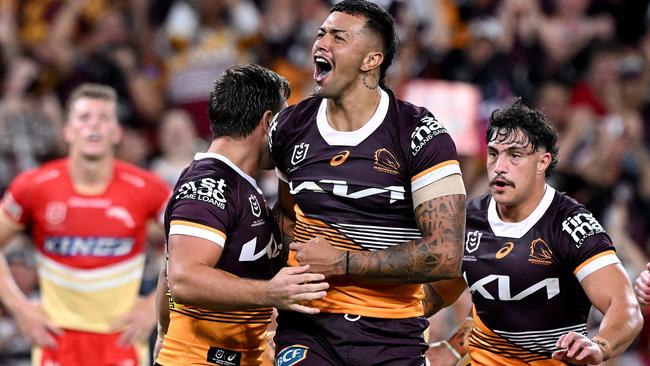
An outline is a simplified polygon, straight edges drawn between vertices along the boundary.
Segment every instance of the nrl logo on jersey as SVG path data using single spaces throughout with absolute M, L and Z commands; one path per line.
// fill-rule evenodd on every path
M 564 220 L 562 224 L 562 231 L 567 232 L 574 241 L 578 248 L 582 245 L 585 240 L 591 236 L 600 233 L 604 233 L 605 231 L 598 221 L 593 217 L 591 213 L 585 212 L 581 212 L 573 215 Z
M 257 198 L 255 195 L 251 194 L 249 197 L 249 201 L 251 206 L 251 210 L 252 212 L 255 217 L 260 217 L 261 213 L 261 207 Z
M 429 114 L 421 119 L 418 125 L 411 135 L 411 152 L 414 157 L 432 138 L 443 133 L 448 133 L 444 126 L 433 116 Z
M 56 201 L 48 203 L 45 212 L 45 218 L 48 224 L 53 225 L 58 225 L 62 223 L 66 218 L 67 206 L 64 202 Z
M 309 148 L 309 144 L 303 143 L 298 144 L 300 145 L 295 145 L 293 151 L 291 159 L 291 164 L 296 165 L 305 159 L 306 156 Z
M 484 233 L 482 233 L 478 231 L 467 232 L 467 238 L 465 244 L 465 249 L 467 253 L 471 253 L 477 250 L 480 244 L 481 238 L 483 234 Z

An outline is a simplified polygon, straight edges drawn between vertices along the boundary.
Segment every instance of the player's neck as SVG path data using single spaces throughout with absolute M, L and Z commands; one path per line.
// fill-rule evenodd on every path
M 381 88 L 369 89 L 359 82 L 358 86 L 347 91 L 340 97 L 333 99 L 328 99 L 327 108 L 327 118 L 328 122 L 332 128 L 338 131 L 355 131 L 361 128 L 369 121 L 376 111 L 381 100 Z
M 89 195 L 94 195 L 103 193 L 110 182 L 113 176 L 114 160 L 114 156 L 108 156 L 101 159 L 87 159 L 81 156 L 70 155 L 68 167 L 75 190 L 79 193 Z
M 514 205 L 509 206 L 500 204 L 497 203 L 496 208 L 500 219 L 505 222 L 515 223 L 520 222 L 529 217 L 540 204 L 544 196 L 546 186 L 544 183 L 541 188 L 536 188 L 532 190 L 531 194 L 527 195 L 525 200 Z
M 255 177 L 259 169 L 261 152 L 260 150 L 259 143 L 248 142 L 249 139 L 237 139 L 230 137 L 221 137 L 212 141 L 211 145 L 208 149 L 208 152 L 220 154 L 228 159 L 244 172 L 250 176 Z

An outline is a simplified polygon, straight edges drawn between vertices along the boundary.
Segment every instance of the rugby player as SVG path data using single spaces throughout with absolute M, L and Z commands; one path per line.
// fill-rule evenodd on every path
M 216 80 L 209 102 L 209 112 L 213 141 L 206 153 L 199 153 L 181 175 L 165 212 L 165 229 L 167 236 L 167 273 L 170 292 L 169 312 L 161 315 L 161 327 L 165 334 L 156 363 L 163 366 L 191 365 L 261 365 L 266 329 L 271 322 L 272 307 L 299 312 L 316 313 L 318 309 L 304 305 L 300 302 L 324 297 L 327 285 L 322 274 L 306 273 L 310 266 L 280 268 L 283 264 L 282 249 L 278 231 L 263 195 L 254 178 L 261 168 L 272 168 L 268 147 L 268 132 L 272 117 L 284 107 L 290 90 L 286 79 L 263 67 L 251 64 L 230 67 Z M 159 291 L 167 290 L 161 285 Z
M 444 126 L 426 109 L 398 100 L 385 83 L 385 76 L 396 51 L 395 22 L 385 9 L 367 0 L 345 0 L 335 5 L 317 32 L 312 54 L 315 66 L 314 79 L 316 83 L 314 96 L 284 110 L 276 117 L 271 132 L 271 153 L 281 181 L 279 195 L 287 220 L 295 220 L 295 230 L 284 235 L 296 241 L 291 244 L 290 264 L 311 265 L 310 271 L 326 274 L 331 285 L 326 298 L 308 303 L 322 311 L 314 315 L 280 310 L 276 335 L 276 365 L 423 365 L 426 346 L 422 335 L 429 324 L 424 316 L 422 283 L 459 276 L 464 221 L 465 192 L 454 143 Z
M 114 159 L 114 147 L 121 140 L 122 130 L 118 120 L 116 93 L 111 87 L 94 84 L 83 84 L 71 92 L 67 106 L 64 136 L 69 146 L 68 158 L 47 163 L 40 168 L 22 173 L 12 182 L 1 203 L 0 216 L 0 246 L 18 231 L 28 230 L 37 249 L 37 262 L 41 295 L 40 302 L 32 304 L 18 289 L 8 270 L 4 256 L 0 256 L 0 299 L 14 316 L 21 331 L 35 346 L 32 359 L 34 365 L 149 365 L 147 341 L 155 323 L 154 292 L 145 297 L 138 297 L 145 260 L 144 252 L 147 242 L 147 223 L 158 223 L 170 191 L 166 184 L 156 176 L 137 167 Z
M 469 335 L 469 354 L 472 365 L 533 365 L 598 364 L 622 353 L 634 339 L 643 325 L 643 319 L 629 279 L 616 254 L 610 238 L 600 224 L 584 206 L 547 184 L 546 180 L 557 163 L 557 135 L 541 112 L 528 108 L 519 100 L 506 108 L 493 112 L 487 132 L 487 167 L 490 194 L 471 200 L 467 206 L 466 237 L 462 270 L 466 282 L 453 280 L 461 289 L 468 285 L 472 296 L 475 326 Z M 587 319 L 592 305 L 605 315 L 596 334 L 589 339 L 587 332 Z

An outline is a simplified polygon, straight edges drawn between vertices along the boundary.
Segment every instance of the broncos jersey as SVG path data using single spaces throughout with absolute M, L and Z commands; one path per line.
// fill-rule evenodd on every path
M 473 361 L 483 365 L 565 365 L 560 361 L 549 359 L 560 336 L 571 331 L 587 335 L 586 324 L 591 304 L 580 283 L 588 275 L 608 265 L 620 262 L 607 234 L 591 213 L 573 199 L 547 185 L 541 202 L 528 218 L 518 224 L 500 221 L 495 202 L 490 195 L 472 200 L 467 207 L 466 240 L 462 268 L 472 296 L 476 325 L 469 339 L 470 355 Z
M 186 235 L 206 239 L 222 247 L 222 253 L 216 267 L 239 277 L 264 280 L 271 278 L 278 267 L 280 248 L 277 240 L 278 234 L 273 223 L 263 195 L 255 180 L 223 156 L 211 153 L 197 154 L 192 163 L 182 174 L 176 186 L 165 213 L 165 226 L 167 237 L 174 235 Z M 176 303 L 170 298 L 170 326 L 157 362 L 165 366 L 192 364 L 219 365 L 256 365 L 260 363 L 267 326 L 271 322 L 272 308 L 263 308 L 241 311 L 212 311 Z
M 342 250 L 359 251 L 383 250 L 422 237 L 415 220 L 412 193 L 425 186 L 451 174 L 460 174 L 455 145 L 443 125 L 426 109 L 398 100 L 389 92 L 381 90 L 381 100 L 375 113 L 365 125 L 356 131 L 344 132 L 334 130 L 328 123 L 326 110 L 327 100 L 319 97 L 312 97 L 279 113 L 271 126 L 269 142 L 272 156 L 280 178 L 288 184 L 295 202 L 296 226 L 293 239 L 298 242 L 305 242 L 316 236 L 323 236 L 334 246 Z M 309 303 L 327 313 L 345 313 L 384 318 L 405 318 L 423 315 L 421 286 L 410 284 L 372 284 L 342 280 L 331 281 L 327 297 Z M 296 264 L 294 258 L 295 252 L 290 252 L 289 264 Z

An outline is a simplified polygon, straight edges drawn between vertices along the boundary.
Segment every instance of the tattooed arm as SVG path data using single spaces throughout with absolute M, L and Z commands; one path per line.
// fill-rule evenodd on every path
M 419 283 L 431 282 L 460 276 L 460 270 L 462 255 L 465 224 L 465 195 L 456 194 L 434 198 L 419 205 L 415 210 L 416 221 L 422 233 L 422 238 L 383 250 L 371 252 L 352 252 L 349 256 L 348 271 L 349 275 L 358 275 L 363 277 Z
M 316 237 L 305 243 L 292 243 L 290 248 L 297 251 L 296 258 L 300 264 L 310 264 L 310 270 L 327 276 L 346 275 L 362 277 L 367 280 L 375 280 L 385 282 L 414 283 L 424 283 L 459 277 L 465 224 L 465 194 L 451 194 L 430 199 L 417 206 L 415 210 L 416 221 L 423 235 L 421 239 L 410 241 L 380 251 L 354 251 L 346 252 L 334 248 L 322 237 Z
M 442 280 L 431 283 L 425 283 L 423 286 L 425 296 L 422 301 L 424 309 L 425 317 L 430 317 L 443 308 L 453 304 L 463 292 L 467 286 L 467 285 L 463 277 L 458 277 L 448 280 Z

